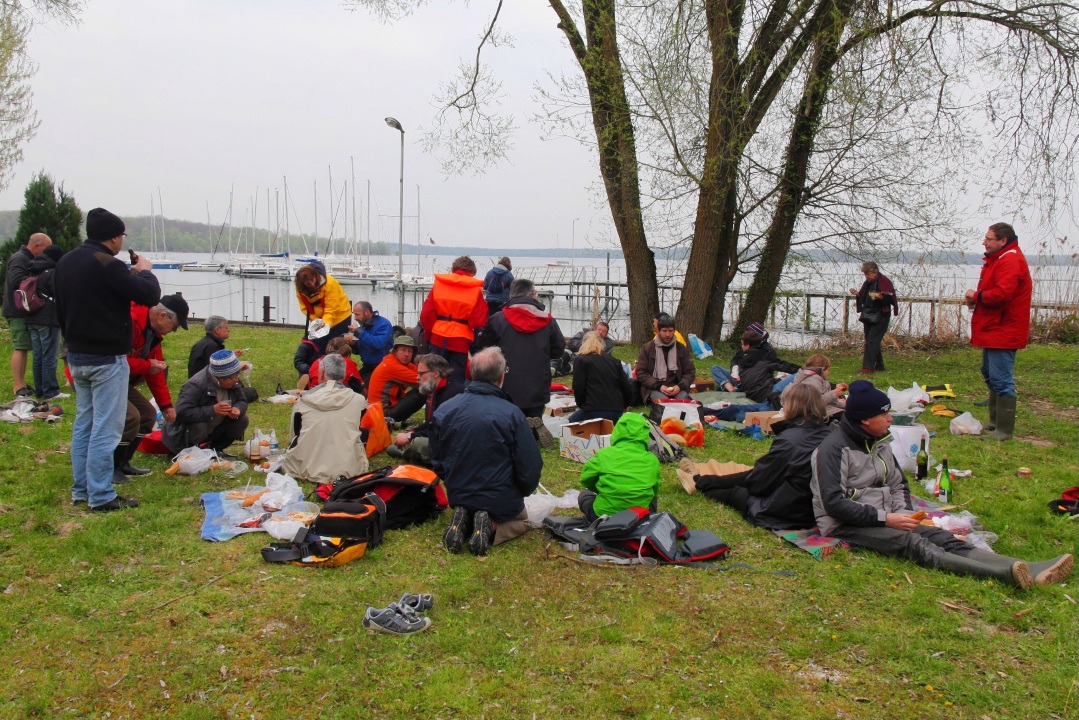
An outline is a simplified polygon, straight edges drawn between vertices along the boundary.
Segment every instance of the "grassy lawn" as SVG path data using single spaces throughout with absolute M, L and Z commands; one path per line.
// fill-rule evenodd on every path
M 1024 592 L 984 580 L 953 576 L 869 554 L 841 551 L 820 562 L 699 495 L 685 496 L 670 465 L 664 466 L 661 505 L 691 527 L 713 529 L 733 547 L 731 558 L 757 570 L 597 567 L 577 563 L 537 532 L 495 550 L 485 560 L 445 553 L 440 544 L 444 521 L 389 534 L 384 545 L 348 567 L 323 570 L 265 564 L 258 553 L 269 537 L 256 533 L 218 544 L 200 541 L 199 493 L 243 484 L 217 472 L 191 477 L 163 475 L 167 459 L 136 458 L 156 472 L 127 486 L 142 508 L 99 516 L 70 505 L 68 447 L 75 402 L 70 398 L 62 424 L 0 424 L 0 609 L 0 661 L 7 670 L 0 717 L 369 718 L 1041 718 L 1077 716 L 1076 651 L 1079 630 L 1076 582 Z M 1048 513 L 1046 503 L 1077 478 L 1077 347 L 1038 346 L 1020 352 L 1018 441 L 1003 443 L 948 434 L 948 419 L 924 415 L 936 457 L 947 451 L 952 468 L 973 470 L 973 478 L 958 480 L 958 499 L 998 536 L 997 552 L 1038 560 L 1075 550 L 1078 524 Z M 879 386 L 950 382 L 960 396 L 949 404 L 962 412 L 985 395 L 977 350 L 961 349 L 906 354 L 885 350 L 890 370 L 873 378 Z M 260 392 L 292 382 L 296 332 L 234 327 L 230 347 L 248 347 Z M 370 635 L 359 626 L 366 604 L 384 605 L 406 591 L 434 593 L 431 630 L 409 638 Z M 742 436 L 708 430 L 707 446 L 692 457 L 753 462 L 768 446 Z M 202 335 L 194 325 L 164 342 L 174 394 L 179 389 L 190 345 Z M 556 493 L 575 487 L 579 466 L 546 451 L 543 484 Z M 251 411 L 254 427 L 286 432 L 289 407 L 259 403 Z M 834 357 L 833 380 L 854 379 L 861 354 L 848 351 Z M 0 390 L 10 396 L 10 371 L 0 362 Z M 1016 477 L 1020 465 L 1034 469 L 1032 478 Z M 615 352 L 632 361 L 631 347 Z

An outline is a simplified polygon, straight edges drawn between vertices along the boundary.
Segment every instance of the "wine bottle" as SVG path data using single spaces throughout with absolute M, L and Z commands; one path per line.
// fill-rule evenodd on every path
M 920 449 L 916 456 L 917 470 L 916 479 L 920 481 L 925 480 L 928 474 L 928 456 L 926 448 L 926 439 L 923 434 L 920 445 Z
M 938 500 L 943 504 L 955 504 L 955 499 L 954 492 L 950 475 L 947 456 L 942 457 L 942 469 L 939 483 Z

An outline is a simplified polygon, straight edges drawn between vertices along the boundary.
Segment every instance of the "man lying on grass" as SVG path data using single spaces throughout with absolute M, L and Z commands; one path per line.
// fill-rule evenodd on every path
M 992 578 L 1026 589 L 1033 584 L 1049 584 L 1062 581 L 1071 574 L 1073 559 L 1069 553 L 1041 563 L 1031 563 L 978 549 L 940 528 L 920 524 L 920 518 L 913 513 L 908 484 L 891 451 L 889 429 L 892 423 L 889 398 L 869 381 L 861 380 L 851 384 L 843 418 L 814 454 L 812 462 L 812 485 L 814 510 L 821 534 L 843 538 L 858 546 L 886 555 L 904 557 L 926 567 L 961 574 Z

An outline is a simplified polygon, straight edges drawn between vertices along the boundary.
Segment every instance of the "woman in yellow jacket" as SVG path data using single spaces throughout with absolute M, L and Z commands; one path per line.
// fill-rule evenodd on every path
M 317 319 L 321 320 L 331 329 L 328 335 L 312 340 L 319 348 L 323 353 L 329 340 L 347 333 L 352 316 L 352 307 L 345 292 L 337 280 L 328 274 L 324 265 L 317 260 L 300 268 L 295 275 L 296 295 L 309 324 Z

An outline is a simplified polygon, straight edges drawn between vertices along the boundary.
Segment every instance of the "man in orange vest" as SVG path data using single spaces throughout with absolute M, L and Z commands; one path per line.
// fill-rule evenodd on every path
M 469 352 L 477 330 L 483 327 L 487 320 L 487 305 L 482 296 L 482 281 L 475 278 L 476 266 L 470 257 L 462 256 L 453 261 L 450 274 L 435 274 L 433 287 L 421 308 L 420 321 L 431 352 L 445 357 L 453 370 L 450 376 L 450 383 L 464 385 Z

